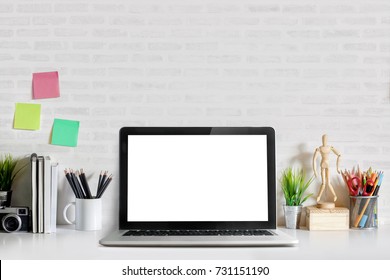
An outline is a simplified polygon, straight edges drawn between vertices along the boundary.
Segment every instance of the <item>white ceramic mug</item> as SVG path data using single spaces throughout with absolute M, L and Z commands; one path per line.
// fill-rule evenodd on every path
M 77 197 L 75 202 L 71 202 L 66 205 L 63 211 L 63 216 L 65 221 L 70 224 L 75 224 L 76 230 L 85 231 L 100 230 L 102 226 L 102 210 L 101 199 L 78 199 Z M 71 205 L 75 205 L 75 220 L 71 222 L 67 216 L 67 211 Z

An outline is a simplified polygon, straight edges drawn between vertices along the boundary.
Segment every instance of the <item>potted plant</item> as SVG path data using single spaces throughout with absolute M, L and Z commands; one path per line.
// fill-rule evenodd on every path
M 312 194 L 303 195 L 309 186 L 313 181 L 314 177 L 309 178 L 311 179 L 306 180 L 306 176 L 303 169 L 295 169 L 295 170 L 288 166 L 283 172 L 280 180 L 281 188 L 282 188 L 285 200 L 284 210 L 286 227 L 291 229 L 295 229 L 299 228 L 300 220 L 302 209 L 302 205 Z
M 12 193 L 11 189 L 12 185 L 13 182 L 16 176 L 22 168 L 18 169 L 20 170 L 15 171 L 16 166 L 18 162 L 18 159 L 14 159 L 11 154 L 3 155 L 0 159 L 0 207 L 9 207 L 10 205 Z

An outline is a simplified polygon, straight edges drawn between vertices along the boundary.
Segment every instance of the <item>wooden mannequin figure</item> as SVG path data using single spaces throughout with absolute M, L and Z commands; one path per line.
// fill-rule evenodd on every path
M 313 156 L 313 168 L 314 174 L 316 178 L 318 177 L 316 167 L 316 161 L 319 154 L 322 156 L 320 167 L 321 165 L 321 177 L 322 181 L 321 186 L 319 193 L 317 197 L 317 208 L 332 208 L 336 207 L 334 202 L 338 199 L 330 182 L 329 159 L 329 155 L 332 151 L 337 157 L 336 168 L 337 166 L 337 171 L 340 175 L 339 163 L 341 155 L 334 147 L 327 145 L 327 136 L 326 134 L 322 136 L 322 144 L 324 144 L 316 149 Z M 333 202 L 320 202 L 321 197 L 327 185 L 333 195 Z

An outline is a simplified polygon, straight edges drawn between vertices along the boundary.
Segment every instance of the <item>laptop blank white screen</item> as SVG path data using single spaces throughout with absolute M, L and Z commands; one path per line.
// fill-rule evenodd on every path
M 127 220 L 131 222 L 204 221 L 268 221 L 267 186 L 267 135 L 128 135 L 128 197 Z

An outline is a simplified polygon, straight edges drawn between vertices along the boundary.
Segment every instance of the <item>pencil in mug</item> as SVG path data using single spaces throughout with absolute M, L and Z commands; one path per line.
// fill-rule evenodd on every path
M 363 208 L 359 215 L 357 217 L 355 221 L 354 226 L 355 228 L 358 227 L 359 223 L 360 223 L 363 216 L 366 210 L 371 199 L 370 197 L 369 199 L 367 199 L 366 203 L 365 203 Z M 378 185 L 379 179 L 379 177 L 377 177 L 375 182 L 374 187 L 373 193 L 374 193 Z M 371 197 L 372 195 L 372 194 L 370 195 Z
M 101 184 L 103 173 L 103 171 L 101 171 L 99 177 L 97 188 L 97 192 Z
M 108 171 L 105 171 L 102 176 L 101 181 L 99 177 L 99 179 L 98 188 L 97 186 L 96 198 L 98 195 L 101 191 L 105 183 L 107 177 Z
M 375 202 L 376 201 L 370 201 L 369 205 L 368 205 L 366 213 L 362 218 L 359 224 L 359 227 L 362 228 L 366 227 L 370 227 L 370 225 L 371 225 L 375 215 L 376 215 L 376 212 L 374 212 Z M 375 197 L 375 194 L 374 195 Z
M 67 169 L 64 170 L 65 176 L 76 198 L 80 198 L 73 181 L 71 178 L 70 174 Z
M 92 199 L 92 196 L 88 183 L 84 172 L 82 168 L 80 171 L 80 173 L 79 177 L 82 184 L 82 186 L 86 195 L 86 198 L 91 199 Z
M 359 224 L 359 227 L 367 227 L 371 224 L 373 219 L 376 214 L 375 212 L 374 214 L 375 200 L 370 199 L 372 200 L 370 201 L 366 212 L 368 213 L 365 215 L 364 215 Z M 373 194 L 373 196 L 377 196 L 379 192 L 380 187 L 382 182 L 383 176 L 383 172 L 380 172 L 378 176 L 379 180 L 378 185 L 375 190 Z
M 97 195 L 96 198 L 101 198 L 101 197 L 107 188 L 110 183 L 112 179 L 112 173 L 105 182 L 100 191 Z
M 77 193 L 78 191 L 79 197 L 80 198 L 85 198 L 85 195 L 82 188 L 80 183 L 72 169 L 70 171 L 71 177 L 73 181 L 76 188 Z

